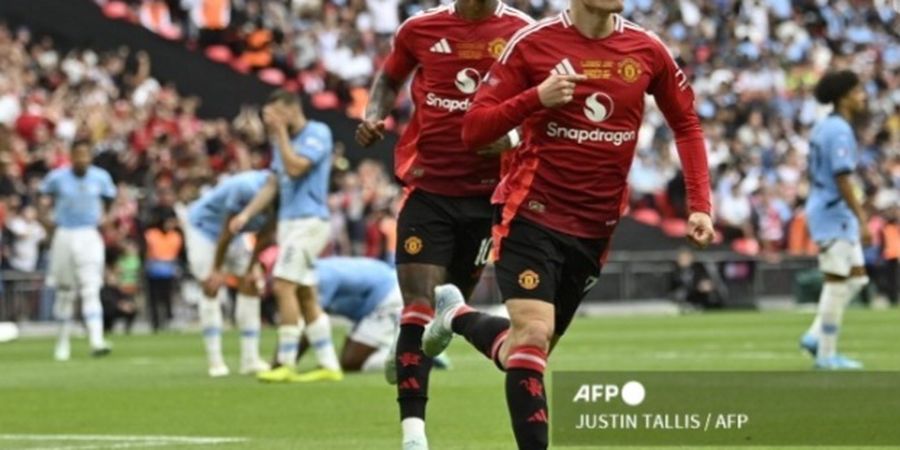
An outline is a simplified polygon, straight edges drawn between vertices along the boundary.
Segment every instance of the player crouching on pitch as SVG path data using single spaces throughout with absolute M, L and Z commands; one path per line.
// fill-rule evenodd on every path
M 223 286 L 226 275 L 243 276 L 249 268 L 251 260 L 251 250 L 245 239 L 247 232 L 260 231 L 267 225 L 274 228 L 274 217 L 268 212 L 255 216 L 236 234 L 227 227 L 228 222 L 248 205 L 270 176 L 268 171 L 249 171 L 227 178 L 191 204 L 185 214 L 181 214 L 190 272 L 202 285 L 203 299 L 197 302 L 209 366 L 208 371 L 210 377 L 227 376 L 230 372 L 223 358 L 221 340 L 223 323 L 222 308 L 227 293 Z M 269 369 L 268 365 L 260 359 L 258 350 L 261 324 L 259 296 L 253 284 L 241 283 L 238 290 L 235 315 L 241 338 L 241 374 L 255 374 Z

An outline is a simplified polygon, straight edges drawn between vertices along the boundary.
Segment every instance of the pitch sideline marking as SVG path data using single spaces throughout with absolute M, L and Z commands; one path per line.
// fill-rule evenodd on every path
M 220 437 L 199 437 L 183 436 L 149 435 L 144 436 L 132 435 L 73 435 L 35 434 L 0 434 L 0 440 L 11 441 L 100 441 L 107 442 L 103 444 L 69 445 L 50 447 L 32 448 L 28 450 L 80 450 L 103 449 L 114 449 L 158 447 L 173 444 L 196 445 L 213 445 L 246 442 L 246 438 Z

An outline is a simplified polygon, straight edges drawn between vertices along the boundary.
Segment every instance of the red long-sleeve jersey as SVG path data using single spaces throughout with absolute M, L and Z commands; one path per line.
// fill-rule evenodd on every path
M 457 14 L 455 3 L 431 9 L 410 18 L 401 25 L 395 36 L 392 50 L 383 67 L 383 73 L 396 83 L 403 83 L 412 72 L 411 94 L 415 109 L 409 125 L 398 142 L 395 152 L 395 174 L 405 185 L 441 195 L 454 196 L 491 195 L 500 179 L 499 159 L 482 157 L 467 149 L 461 142 L 462 120 L 491 65 L 499 57 L 511 36 L 519 29 L 534 22 L 525 14 L 500 2 L 493 15 L 478 21 L 465 20 Z
M 611 235 L 620 217 L 638 133 L 643 118 L 645 93 L 652 94 L 673 131 L 686 180 L 689 208 L 693 212 L 710 212 L 709 177 L 705 144 L 699 120 L 694 110 L 694 95 L 687 79 L 661 40 L 616 14 L 614 32 L 605 38 L 593 39 L 583 36 L 573 25 L 567 11 L 520 30 L 511 40 L 500 59 L 495 63 L 464 120 L 463 139 L 468 148 L 476 148 L 491 142 L 513 127 L 523 125 L 523 143 L 510 157 L 508 170 L 494 194 L 493 202 L 504 205 L 502 221 L 506 224 L 518 215 L 554 230 L 584 238 L 603 238 Z M 584 74 L 588 79 L 577 84 L 573 101 L 554 110 L 542 107 L 536 87 L 551 74 Z

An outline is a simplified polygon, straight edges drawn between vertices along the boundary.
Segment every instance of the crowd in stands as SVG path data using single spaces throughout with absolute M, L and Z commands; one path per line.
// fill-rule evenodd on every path
M 810 254 L 815 250 L 806 233 L 802 204 L 809 187 L 805 177 L 808 130 L 825 109 L 813 99 L 812 89 L 821 74 L 832 68 L 852 68 L 861 74 L 871 101 L 870 118 L 858 127 L 862 153 L 859 173 L 875 242 L 867 253 L 871 265 L 897 260 L 899 243 L 893 234 L 900 216 L 900 15 L 887 0 L 682 0 L 666 2 L 627 0 L 625 15 L 663 38 L 693 83 L 708 143 L 717 225 L 734 249 L 755 255 Z M 176 87 L 152 78 L 148 55 L 125 48 L 105 54 L 86 49 L 61 50 L 51 38 L 0 26 L 0 193 L 2 208 L 4 266 L 19 270 L 39 268 L 46 237 L 35 224 L 46 208 L 37 194 L 40 179 L 47 171 L 66 163 L 68 143 L 81 136 L 93 141 L 98 163 L 110 171 L 121 188 L 103 232 L 110 250 L 111 279 L 130 279 L 132 246 L 147 260 L 147 231 L 175 217 L 177 210 L 224 174 L 267 166 L 269 154 L 258 112 L 249 108 L 233 119 L 201 120 L 195 114 L 200 99 L 179 95 Z M 311 96 L 313 107 L 342 109 L 351 117 L 360 117 L 371 78 L 390 49 L 390 37 L 404 19 L 434 5 L 435 1 L 369 0 L 96 0 L 111 18 L 130 19 L 168 39 L 181 41 L 209 57 Z M 394 243 L 393 222 L 400 191 L 383 165 L 372 160 L 351 168 L 338 144 L 332 198 L 335 254 L 363 254 L 391 260 Z M 682 224 L 685 195 L 669 129 L 651 101 L 630 177 L 632 216 L 677 234 Z M 515 0 L 510 3 L 539 19 L 565 8 L 566 0 Z M 395 131 L 401 131 L 410 111 L 409 98 L 400 98 L 393 122 Z

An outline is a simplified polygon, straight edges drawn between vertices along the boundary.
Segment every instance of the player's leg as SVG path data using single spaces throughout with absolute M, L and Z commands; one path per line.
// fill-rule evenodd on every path
M 71 241 L 67 235 L 67 231 L 63 229 L 57 229 L 51 243 L 49 261 L 49 269 L 46 284 L 55 288 L 55 298 L 53 306 L 54 317 L 59 323 L 58 337 L 54 352 L 54 358 L 59 361 L 67 361 L 70 357 L 70 337 L 75 305 L 77 299 L 76 280 L 74 266 L 69 245 L 66 245 Z
M 385 297 L 372 312 L 360 320 L 349 334 L 341 353 L 341 366 L 346 371 L 366 371 L 383 370 L 398 326 L 399 316 L 402 309 L 402 296 L 398 288 Z
M 79 230 L 76 241 L 79 249 L 74 254 L 82 314 L 88 333 L 90 347 L 94 356 L 103 356 L 109 353 L 110 349 L 104 338 L 103 319 L 103 309 L 100 297 L 100 291 L 103 285 L 103 274 L 105 259 L 105 247 L 101 235 L 95 229 Z
M 824 274 L 825 278 L 820 296 L 817 315 L 810 329 L 801 343 L 807 348 L 809 342 L 814 342 L 816 367 L 826 369 L 849 369 L 862 367 L 859 363 L 840 356 L 837 352 L 837 344 L 845 307 L 868 282 L 862 262 L 862 252 L 858 245 L 846 240 L 838 240 L 822 245 L 819 257 L 820 268 Z
M 434 292 L 436 286 L 446 282 L 447 267 L 451 262 L 454 250 L 454 218 L 448 208 L 446 199 L 416 190 L 410 194 L 399 214 L 397 232 L 398 238 L 397 271 L 404 306 L 400 318 L 400 330 L 396 340 L 394 356 L 384 370 L 395 370 L 404 446 L 412 448 L 427 448 L 427 439 L 425 435 L 425 415 L 429 377 L 433 361 L 421 351 L 422 339 L 425 327 L 433 318 Z
M 473 309 L 465 305 L 465 300 L 470 298 L 490 257 L 492 245 L 491 232 L 493 220 L 493 208 L 488 199 L 465 199 L 457 202 L 458 209 L 456 216 L 466 218 L 459 222 L 455 231 L 455 249 L 452 261 L 448 268 L 447 284 L 436 288 L 435 295 L 436 320 L 427 327 L 423 339 L 423 350 L 425 354 L 434 357 L 442 353 L 448 347 L 454 333 L 450 322 L 457 315 L 466 315 L 466 319 L 461 319 L 459 326 L 473 332 L 459 332 L 476 340 L 470 340 L 482 353 L 489 352 L 491 343 L 485 341 L 486 337 L 493 340 L 499 330 L 506 330 L 509 326 L 509 321 L 505 318 L 478 313 Z
M 235 318 L 240 334 L 241 359 L 240 374 L 253 374 L 269 370 L 270 366 L 259 357 L 259 342 L 261 330 L 261 302 L 256 285 L 252 282 L 242 277 L 238 289 L 235 310 Z M 242 239 L 237 239 L 231 246 L 226 257 L 226 268 L 228 272 L 240 275 L 246 273 L 252 254 L 246 242 Z
M 196 300 L 208 365 L 208 374 L 212 377 L 219 377 L 228 375 L 230 371 L 224 361 L 221 338 L 224 323 L 222 309 L 226 293 L 222 289 L 216 296 L 210 297 L 204 294 L 201 288 L 193 291 L 200 295 Z M 215 245 L 208 237 L 196 231 L 190 224 L 185 224 L 185 242 L 189 268 L 194 278 L 201 283 L 208 277 L 212 269 Z
M 304 324 L 301 320 L 299 301 L 297 295 L 297 283 L 292 273 L 297 258 L 303 256 L 297 254 L 296 244 L 291 242 L 293 227 L 293 221 L 279 221 L 276 238 L 279 248 L 278 256 L 273 271 L 274 280 L 272 287 L 272 292 L 277 304 L 279 313 L 278 338 L 277 368 L 267 372 L 258 373 L 258 378 L 262 381 L 280 382 L 289 381 L 295 374 L 296 359 Z
M 297 382 L 320 381 L 337 381 L 343 378 L 340 363 L 333 343 L 332 328 L 329 315 L 323 310 L 319 303 L 315 261 L 328 243 L 330 228 L 327 222 L 319 219 L 306 219 L 299 222 L 295 232 L 296 252 L 302 257 L 297 259 L 293 272 L 299 285 L 297 291 L 302 316 L 307 325 L 305 333 L 321 368 L 299 376 L 292 380 Z

